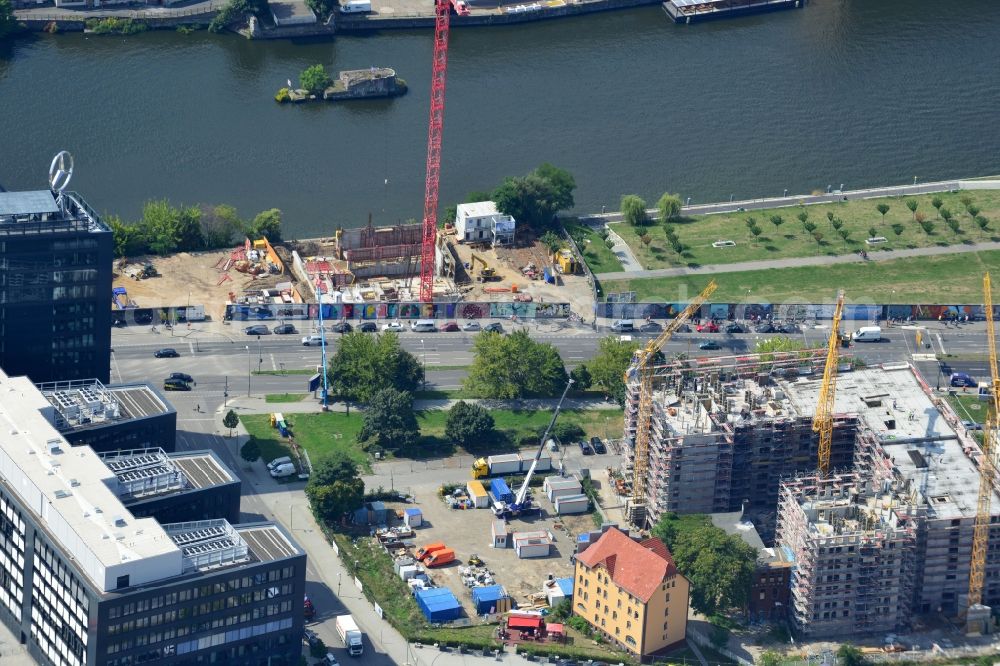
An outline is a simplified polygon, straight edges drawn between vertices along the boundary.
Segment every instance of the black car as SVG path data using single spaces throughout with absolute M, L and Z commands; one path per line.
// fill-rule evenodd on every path
M 154 357 L 159 358 L 176 358 L 180 356 L 178 352 L 174 349 L 170 348 L 165 348 L 154 351 Z
M 195 383 L 193 377 L 185 373 L 178 372 L 174 372 L 169 375 L 165 381 L 177 380 L 190 384 Z
M 592 455 L 594 452 L 591 446 L 585 441 L 580 440 L 579 444 L 580 448 L 583 455 Z
M 377 324 L 373 322 L 364 322 L 359 325 L 359 331 L 366 333 L 377 332 Z
M 658 332 L 662 331 L 662 327 L 659 323 L 653 322 L 646 322 L 639 327 L 639 331 L 645 333 Z
M 297 333 L 296 328 L 291 324 L 281 324 L 276 326 L 272 329 L 274 334 L 293 334 Z
M 164 381 L 163 388 L 166 391 L 192 391 L 191 385 L 178 379 L 169 379 L 169 378 Z
M 590 441 L 590 445 L 597 454 L 603 454 L 607 453 L 606 447 L 599 437 L 592 437 Z
M 349 323 L 343 321 L 335 324 L 331 327 L 331 331 L 335 333 L 350 333 L 353 329 Z
M 266 335 L 270 334 L 270 329 L 265 325 L 253 325 L 245 328 L 244 330 L 246 335 Z
M 755 332 L 760 333 L 773 333 L 777 332 L 776 327 L 769 323 L 765 323 L 756 327 Z
M 720 350 L 721 346 L 717 342 L 711 341 L 705 341 L 700 344 L 699 347 L 700 350 Z
M 746 328 L 738 323 L 730 323 L 724 328 L 725 333 L 730 334 L 734 334 L 745 333 L 747 332 Z
M 800 328 L 797 324 L 791 323 L 785 323 L 776 327 L 776 332 L 786 334 L 794 334 L 802 332 Z
M 493 332 L 503 334 L 504 330 L 502 326 L 499 322 L 495 322 L 487 325 L 481 329 L 485 332 Z
M 135 322 L 138 324 L 151 324 L 153 320 L 153 314 L 146 312 L 142 313 L 136 313 L 134 316 Z

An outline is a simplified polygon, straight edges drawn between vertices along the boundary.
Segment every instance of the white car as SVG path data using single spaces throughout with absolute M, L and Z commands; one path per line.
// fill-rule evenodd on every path
M 324 666 L 339 666 L 338 661 L 332 653 L 328 652 L 323 661 Z
M 318 335 L 310 335 L 302 338 L 302 345 L 307 346 L 318 345 L 322 345 L 322 336 Z
M 394 321 L 383 325 L 382 330 L 384 332 L 395 332 L 399 333 L 405 330 L 405 328 L 402 323 L 398 321 Z
M 470 321 L 462 326 L 462 331 L 470 332 L 481 331 L 481 326 L 478 322 Z

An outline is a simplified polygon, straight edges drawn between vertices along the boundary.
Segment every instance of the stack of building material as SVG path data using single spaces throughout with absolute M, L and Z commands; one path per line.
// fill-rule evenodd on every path
M 545 492 L 550 501 L 554 503 L 557 498 L 581 494 L 582 488 L 580 481 L 574 478 L 570 478 L 555 476 L 550 476 L 545 479 L 543 486 Z
M 513 535 L 513 543 L 516 554 L 520 558 L 545 557 L 550 554 L 552 545 L 554 540 L 551 533 L 543 530 L 544 531 L 516 532 Z
M 481 481 L 470 481 L 467 485 L 467 490 L 470 498 L 473 504 L 476 508 L 489 508 L 489 496 Z
M 562 515 L 584 513 L 590 509 L 590 500 L 586 495 L 581 494 L 558 497 L 554 501 L 554 507 L 557 514 Z

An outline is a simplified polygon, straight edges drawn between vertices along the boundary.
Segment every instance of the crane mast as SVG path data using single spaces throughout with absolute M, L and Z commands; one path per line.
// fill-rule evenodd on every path
M 629 512 L 629 520 L 634 523 L 645 522 L 646 475 L 648 471 L 648 459 L 652 412 L 654 371 L 653 360 L 672 336 L 707 300 L 717 288 L 716 282 L 712 279 L 702 292 L 690 302 L 686 308 L 672 320 L 656 338 L 648 342 L 644 348 L 637 351 L 623 381 L 627 382 L 638 374 L 639 380 L 639 405 L 634 453 L 633 481 Z
M 987 554 L 989 543 L 992 489 L 994 473 L 994 439 L 998 433 L 1000 414 L 1000 371 L 998 367 L 990 274 L 986 272 L 983 278 L 984 302 L 991 377 L 991 392 L 990 407 L 983 430 L 982 455 L 979 468 L 980 478 L 976 517 L 974 525 L 967 608 L 982 604 Z
M 838 346 L 840 342 L 840 328 L 845 296 L 842 290 L 838 294 L 836 306 L 834 311 L 831 332 L 829 337 L 827 354 L 817 407 L 812 426 L 814 432 L 819 433 L 818 460 L 818 467 L 821 477 L 825 477 L 829 474 L 833 429 L 833 414 L 838 365 Z
M 544 449 L 545 444 L 557 419 L 564 401 L 574 381 L 573 379 L 569 379 L 562 395 L 555 409 L 549 424 L 542 436 L 539 447 L 533 459 L 530 467 L 510 509 L 515 513 L 520 512 L 526 502 L 529 485 Z
M 419 299 L 423 303 L 433 303 L 433 286 L 441 155 L 441 144 L 443 129 L 450 16 L 451 0 L 435 0 L 435 24 L 428 135 L 423 226 L 422 231 Z

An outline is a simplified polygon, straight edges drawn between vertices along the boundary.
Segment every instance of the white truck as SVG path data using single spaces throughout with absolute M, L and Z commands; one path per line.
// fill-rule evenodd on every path
M 523 456 L 517 453 L 490 456 L 477 459 L 472 465 L 473 477 L 477 479 L 519 473 L 526 473 L 530 468 L 533 460 L 532 456 Z M 547 471 L 552 469 L 552 461 L 550 456 L 542 455 L 538 461 L 535 472 Z
M 338 634 L 348 652 L 352 656 L 360 656 L 363 652 L 363 634 L 351 615 L 340 615 L 335 618 L 335 625 Z
M 340 7 L 340 12 L 345 14 L 352 13 L 368 13 L 372 11 L 371 3 L 370 0 L 349 0 Z

